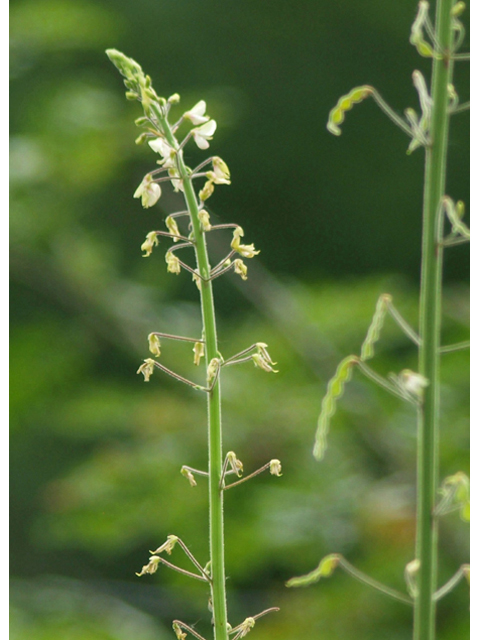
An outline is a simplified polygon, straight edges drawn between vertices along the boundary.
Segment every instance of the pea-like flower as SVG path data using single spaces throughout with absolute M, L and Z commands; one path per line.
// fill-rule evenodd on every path
M 215 120 L 210 120 L 206 122 L 199 127 L 192 129 L 192 133 L 195 142 L 200 149 L 205 150 L 210 146 L 208 141 L 212 139 L 213 135 L 215 132 L 217 125 Z
M 206 102 L 203 100 L 201 100 L 190 110 L 186 112 L 183 116 L 185 119 L 189 119 L 194 125 L 200 125 L 209 121 L 209 116 L 205 116 L 206 110 Z
M 162 156 L 162 160 L 157 162 L 164 167 L 175 167 L 175 158 L 176 152 L 162 137 L 158 137 L 153 140 L 149 141 L 148 143 L 152 150 L 158 153 Z
M 153 182 L 151 175 L 147 174 L 144 178 L 142 182 L 136 190 L 133 197 L 136 198 L 141 198 L 142 206 L 145 208 L 153 207 L 161 196 L 161 189 L 159 184 Z

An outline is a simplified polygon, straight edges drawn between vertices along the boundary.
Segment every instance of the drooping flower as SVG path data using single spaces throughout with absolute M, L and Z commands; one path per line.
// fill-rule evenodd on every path
M 210 219 L 209 214 L 205 209 L 201 209 L 203 210 L 200 210 L 198 216 L 203 229 L 206 232 L 211 230 L 212 226 L 210 223 Z
M 202 189 L 200 190 L 199 195 L 200 200 L 203 202 L 209 198 L 213 194 L 214 190 L 214 185 L 212 180 L 207 180 L 207 181 Z
M 194 364 L 198 366 L 200 363 L 202 357 L 204 356 L 205 352 L 204 347 L 204 343 L 202 342 L 195 342 L 193 350 L 194 354 Z
M 178 226 L 174 218 L 170 215 L 165 219 L 165 223 L 168 230 L 171 234 L 175 236 L 180 236 L 180 232 L 179 231 Z M 175 243 L 181 239 L 178 237 L 176 237 L 172 239 Z
M 234 265 L 234 272 L 240 275 L 242 279 L 243 280 L 247 280 L 247 268 L 242 259 L 235 259 L 233 263 Z
M 212 159 L 213 174 L 214 173 L 217 179 L 223 181 L 220 183 L 230 184 L 230 172 L 228 167 L 224 161 L 218 156 L 214 156 Z
M 189 482 L 192 487 L 197 486 L 197 484 L 193 474 L 190 470 L 190 469 L 185 466 L 182 466 L 181 470 L 181 474 L 188 479 Z
M 240 237 L 243 237 L 244 233 L 242 228 L 238 226 L 235 229 L 233 235 L 233 239 L 231 243 L 231 248 L 241 255 L 242 257 L 251 258 L 260 253 L 260 251 L 256 251 L 253 244 L 247 245 L 242 245 L 240 242 Z
M 203 100 L 201 100 L 190 110 L 184 113 L 183 117 L 190 120 L 194 125 L 200 125 L 209 121 L 209 116 L 205 116 L 206 108 L 206 102 Z
M 142 205 L 145 209 L 151 207 L 158 201 L 161 196 L 161 189 L 159 184 L 153 182 L 151 175 L 147 174 L 142 181 L 142 182 L 136 190 L 133 197 L 136 198 L 141 198 Z
M 167 271 L 178 275 L 181 271 L 181 266 L 178 257 L 174 255 L 171 251 L 167 251 L 165 258 L 167 265 Z
M 149 333 L 148 338 L 149 349 L 151 353 L 158 357 L 161 355 L 161 344 L 158 336 L 154 333 Z
M 147 257 L 151 255 L 154 246 L 158 246 L 159 243 L 156 231 L 152 231 L 147 234 L 146 239 L 141 246 L 141 250 L 145 252 L 143 257 Z
M 178 537 L 174 535 L 168 535 L 166 541 L 159 547 L 154 551 L 149 552 L 155 554 L 159 554 L 165 551 L 169 555 L 171 555 L 173 549 L 178 541 Z
M 153 359 L 149 358 L 144 360 L 143 364 L 141 365 L 137 371 L 137 374 L 143 374 L 145 383 L 146 382 L 148 382 L 150 378 L 153 373 L 155 365 L 155 361 Z
M 148 564 L 143 566 L 141 572 L 135 574 L 139 577 L 146 574 L 153 574 L 157 571 L 159 563 L 160 563 L 161 559 L 159 556 L 152 556 L 149 558 L 149 562 Z
M 217 125 L 215 120 L 210 120 L 200 126 L 192 129 L 192 133 L 195 142 L 200 149 L 204 150 L 209 147 L 209 140 L 211 140 L 215 132 Z

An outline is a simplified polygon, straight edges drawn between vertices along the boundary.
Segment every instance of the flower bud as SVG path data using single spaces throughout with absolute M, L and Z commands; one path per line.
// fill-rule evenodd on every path
M 202 189 L 200 190 L 199 195 L 200 200 L 204 202 L 206 200 L 213 194 L 214 190 L 214 186 L 212 181 L 211 180 L 207 180 L 207 181 Z
M 243 463 L 238 459 L 234 451 L 229 451 L 226 456 L 231 468 L 238 477 L 241 477 L 243 472 Z

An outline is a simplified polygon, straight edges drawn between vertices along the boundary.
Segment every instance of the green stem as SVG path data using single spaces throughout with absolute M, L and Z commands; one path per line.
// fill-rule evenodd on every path
M 451 57 L 453 31 L 451 27 L 451 11 L 454 0 L 437 0 L 435 34 L 444 56 L 433 60 L 432 91 L 433 104 L 431 117 L 430 140 L 426 153 L 423 217 L 422 266 L 421 273 L 419 370 L 429 381 L 419 413 L 419 424 L 417 470 L 417 517 L 416 556 L 420 561 L 418 588 L 414 612 L 414 640 L 435 640 L 435 610 L 434 593 L 436 589 L 438 555 L 437 542 L 438 538 L 437 521 L 433 514 L 438 483 L 438 475 L 439 356 L 441 322 L 442 250 L 438 238 L 440 226 L 437 219 L 440 209 L 441 200 L 445 193 L 446 158 L 449 120 L 448 107 L 448 85 L 451 80 L 453 63 Z
M 223 463 L 222 446 L 220 374 L 208 394 L 208 442 L 209 464 L 209 516 L 213 619 L 215 640 L 228 640 L 225 578 L 223 505 L 223 492 L 219 489 Z M 214 301 L 212 286 L 210 279 L 210 268 L 205 237 L 198 215 L 199 209 L 196 196 L 188 170 L 185 165 L 183 155 L 167 121 L 162 117 L 160 121 L 166 138 L 171 147 L 177 150 L 177 167 L 183 183 L 185 198 L 191 220 L 195 244 L 195 250 L 198 270 L 202 278 L 200 291 L 207 367 L 211 360 L 219 357 L 217 342 Z

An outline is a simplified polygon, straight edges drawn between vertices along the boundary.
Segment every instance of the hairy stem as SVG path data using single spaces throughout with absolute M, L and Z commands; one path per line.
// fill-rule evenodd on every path
M 438 59 L 434 58 L 431 91 L 433 100 L 430 135 L 431 141 L 426 150 L 423 220 L 422 258 L 420 304 L 420 332 L 419 371 L 429 382 L 419 414 L 419 424 L 417 470 L 417 515 L 416 556 L 420 563 L 418 578 L 418 594 L 416 598 L 414 612 L 414 640 L 435 640 L 435 608 L 434 593 L 436 589 L 438 555 L 437 544 L 438 535 L 436 519 L 433 514 L 438 483 L 439 373 L 440 360 L 439 355 L 441 320 L 442 252 L 438 236 L 439 225 L 437 219 L 440 209 L 441 200 L 445 192 L 446 158 L 449 119 L 448 108 L 448 85 L 451 81 L 453 64 L 451 57 L 453 31 L 451 23 L 451 11 L 454 0 L 437 0 L 435 34 L 442 52 Z
M 215 640 L 227 640 L 227 613 L 225 579 L 223 506 L 223 492 L 219 489 L 223 463 L 222 446 L 220 374 L 207 394 L 208 402 L 208 442 L 209 464 L 209 507 L 210 553 L 212 585 L 212 602 Z M 183 184 L 185 199 L 191 220 L 195 244 L 195 250 L 198 270 L 201 277 L 200 291 L 205 345 L 206 365 L 214 358 L 220 357 L 218 352 L 213 291 L 210 279 L 210 268 L 205 237 L 198 215 L 199 211 L 197 200 L 190 176 L 183 159 L 183 155 L 166 119 L 161 116 L 160 121 L 167 141 L 173 149 L 177 149 L 177 166 Z

